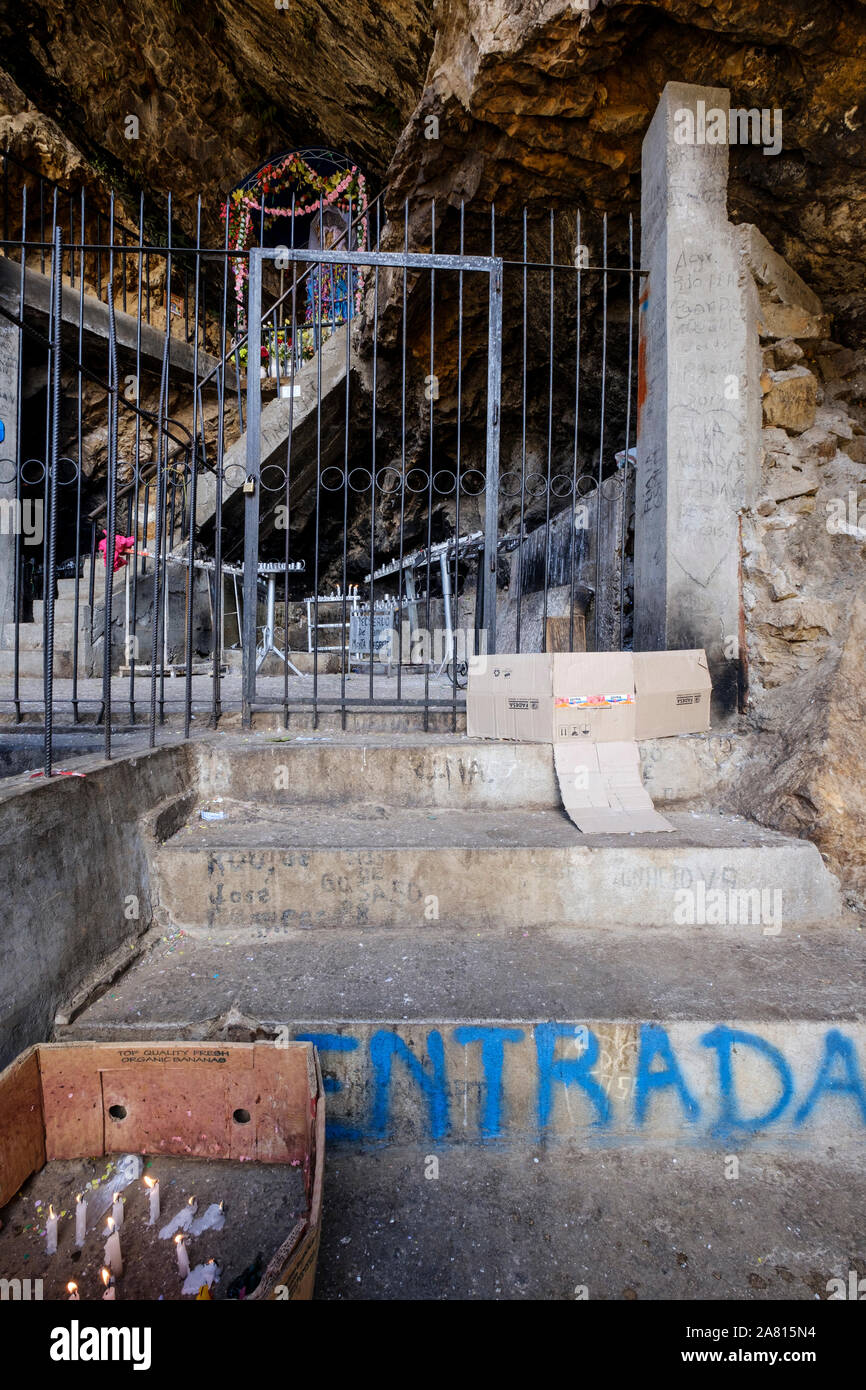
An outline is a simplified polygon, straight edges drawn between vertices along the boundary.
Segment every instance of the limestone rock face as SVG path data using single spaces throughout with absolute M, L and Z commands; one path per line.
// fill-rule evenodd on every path
M 738 809 L 780 829 L 814 839 L 856 903 L 866 902 L 866 865 L 862 851 L 866 816 L 866 755 L 862 737 L 866 608 L 861 593 L 866 544 L 866 409 L 860 395 L 860 379 L 866 368 L 866 350 L 849 350 L 829 338 L 817 338 L 813 326 L 827 322 L 813 293 L 748 226 L 739 228 L 740 246 L 756 280 L 760 302 L 758 324 L 765 357 L 785 342 L 787 358 L 798 348 L 797 364 L 785 370 L 765 369 L 763 459 L 759 501 L 743 518 L 743 597 L 748 645 L 750 723 L 762 733 L 754 764 L 743 769 L 736 800 Z M 779 327 L 796 335 L 789 340 L 775 337 Z
M 314 0 L 277 7 L 273 0 L 149 0 L 145 6 L 118 5 L 108 0 L 82 0 L 74 5 L 51 5 L 41 0 L 25 0 L 0 16 L 0 60 L 33 104 L 60 124 L 85 154 L 114 174 L 122 170 L 161 199 L 170 189 L 189 214 L 199 190 L 204 195 L 206 226 L 217 233 L 219 196 L 273 153 L 285 148 L 325 145 L 358 158 L 375 175 L 381 173 L 420 94 L 432 40 L 431 12 L 421 0 L 359 0 L 337 5 Z M 138 138 L 127 138 L 126 116 L 139 118 Z
M 866 53 L 866 10 L 861 4 L 815 6 L 804 0 L 733 0 L 711 5 L 704 0 L 660 0 L 650 5 L 621 0 L 590 0 L 589 7 L 571 0 L 452 0 L 441 7 L 427 82 L 419 105 L 397 148 L 390 174 L 395 209 L 412 193 L 440 200 L 494 202 L 504 215 L 525 203 L 580 203 L 585 209 L 638 210 L 641 142 L 665 82 L 672 80 L 730 88 L 732 107 L 781 112 L 782 152 L 766 156 L 758 146 L 731 147 L 730 213 L 733 221 L 757 224 L 796 272 L 802 273 L 834 314 L 841 341 L 855 347 L 866 318 L 863 265 L 866 236 L 866 105 L 862 96 Z
M 802 433 L 814 424 L 817 401 L 817 381 L 810 371 L 802 367 L 794 367 L 789 370 L 770 373 L 767 391 L 763 398 L 763 416 L 765 425 L 778 426 L 797 433 Z
M 866 606 L 859 597 L 852 597 L 841 644 L 830 650 L 811 672 L 784 686 L 765 711 L 765 728 L 772 728 L 776 736 L 773 740 L 762 739 L 756 758 L 742 769 L 737 798 L 740 810 L 786 832 L 815 839 L 833 870 L 840 876 L 851 901 L 861 906 L 866 899 L 866 864 L 862 849 L 866 833 L 866 799 L 862 732 L 866 715 L 866 696 L 863 679 L 863 654 L 866 643 Z M 862 565 L 862 539 L 854 552 Z
M 734 221 L 755 223 L 822 297 L 843 343 L 855 349 L 866 320 L 866 103 L 863 98 L 866 57 L 866 8 L 859 0 L 815 6 L 810 0 L 653 0 L 440 0 L 308 1 L 277 9 L 274 0 L 151 0 L 142 8 L 96 0 L 56 7 L 45 0 L 21 0 L 0 19 L 1 61 L 35 107 L 57 122 L 89 159 L 113 174 L 123 170 L 160 200 L 171 187 L 181 203 L 202 190 L 206 229 L 215 233 L 218 196 L 276 149 L 320 143 L 347 150 L 380 176 L 390 161 L 391 209 L 396 216 L 406 196 L 488 207 L 493 200 L 504 217 L 524 204 L 581 206 L 587 211 L 638 212 L 641 141 L 665 82 L 674 80 L 729 87 L 732 106 L 781 113 L 782 152 L 767 156 L 759 146 L 732 146 L 730 212 Z M 140 118 L 139 139 L 125 138 L 126 115 Z

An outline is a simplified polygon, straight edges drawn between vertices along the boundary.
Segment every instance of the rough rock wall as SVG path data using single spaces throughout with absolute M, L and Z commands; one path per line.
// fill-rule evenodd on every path
M 398 145 L 389 175 L 389 205 L 396 210 L 409 193 L 427 202 L 496 204 L 504 215 L 524 203 L 580 204 L 584 209 L 637 210 L 642 139 L 667 80 L 730 88 L 732 106 L 782 111 L 783 151 L 772 158 L 750 145 L 732 148 L 730 210 L 733 220 L 753 222 L 826 299 L 846 344 L 853 346 L 866 314 L 864 267 L 866 240 L 866 106 L 863 102 L 866 8 L 857 0 L 815 6 L 810 0 L 652 0 L 590 0 L 591 10 L 572 0 L 446 0 L 436 8 L 437 34 L 424 94 Z
M 850 350 L 833 340 L 821 302 L 752 227 L 740 227 L 741 249 L 754 273 L 760 300 L 759 328 L 763 355 L 763 465 L 761 494 L 755 511 L 743 516 L 743 564 L 750 686 L 750 720 L 763 732 L 761 761 L 743 773 L 739 794 L 742 809 L 779 828 L 814 839 L 857 899 L 866 898 L 866 825 L 863 658 L 866 612 L 862 590 L 863 562 L 866 557 L 866 350 Z
M 426 221 L 430 200 L 487 209 L 494 199 L 503 215 L 525 203 L 625 212 L 638 208 L 641 141 L 667 80 L 730 87 L 732 105 L 782 110 L 783 150 L 773 158 L 750 146 L 732 150 L 731 215 L 756 224 L 823 297 L 845 345 L 856 346 L 856 331 L 866 320 L 864 258 L 866 239 L 866 113 L 862 81 L 866 48 L 866 6 L 859 0 L 653 0 L 547 0 L 351 0 L 310 0 L 278 10 L 272 0 L 152 0 L 144 7 L 116 6 L 104 0 L 22 0 L 0 17 L 1 63 L 33 104 L 70 137 L 94 167 L 142 185 L 160 207 L 172 187 L 189 223 L 195 191 L 203 191 L 207 229 L 214 231 L 219 195 L 276 149 L 320 143 L 347 149 L 379 177 L 390 163 L 388 204 L 396 218 L 407 195 L 417 199 L 420 223 Z M 125 138 L 125 115 L 139 116 L 139 139 Z
M 156 197 L 172 189 L 190 217 L 197 191 L 207 196 L 206 216 L 212 230 L 218 228 L 218 197 L 277 149 L 323 144 L 354 154 L 374 175 L 381 173 L 420 92 L 432 38 L 429 8 L 419 0 L 389 0 L 385 6 L 362 0 L 343 5 L 314 0 L 279 8 L 270 0 L 150 0 L 144 5 L 119 5 L 101 0 L 49 5 L 39 0 L 24 0 L 0 17 L 3 64 L 30 99 L 61 125 L 91 161 L 118 174 L 124 171 Z M 124 119 L 131 114 L 139 119 L 138 139 L 128 139 Z

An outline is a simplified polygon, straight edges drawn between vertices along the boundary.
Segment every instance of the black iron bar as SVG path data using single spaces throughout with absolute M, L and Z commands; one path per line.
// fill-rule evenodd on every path
M 622 517 L 620 563 L 620 591 L 619 596 L 620 618 L 620 650 L 624 650 L 625 598 L 625 561 L 628 527 L 628 503 L 629 455 L 631 428 L 632 375 L 634 319 L 634 280 L 629 278 L 629 300 L 627 388 L 625 438 L 622 484 Z M 629 265 L 633 267 L 634 253 L 633 215 L 629 214 Z
M 459 645 L 461 640 L 459 625 L 459 578 L 460 494 L 462 475 L 462 383 L 463 361 L 463 313 L 464 273 L 461 269 L 458 273 L 458 344 L 455 488 L 455 522 L 454 573 L 451 599 L 451 649 L 452 685 L 452 732 L 456 732 Z M 460 255 L 464 255 L 465 203 L 461 198 L 459 237 Z
M 57 490 L 60 450 L 61 374 L 60 355 L 56 350 L 52 357 L 50 378 L 51 412 L 50 452 L 48 456 L 47 561 L 44 591 L 45 602 L 44 699 L 44 776 L 50 779 L 53 771 L 53 700 L 54 596 L 57 526 Z M 56 223 L 52 272 L 52 339 L 57 346 L 62 330 L 61 301 L 62 273 L 62 252 L 61 229 Z
M 429 444 L 428 455 L 427 512 L 425 595 L 425 639 L 427 659 L 424 664 L 424 732 L 429 730 L 428 704 L 429 700 L 430 658 L 433 654 L 430 649 L 431 569 L 433 475 L 434 467 L 434 400 L 437 382 L 435 371 L 435 294 L 436 276 L 435 265 L 431 264 L 430 279 L 430 308 L 429 327 L 430 339 L 428 393 L 429 412 L 428 417 Z M 436 198 L 431 200 L 431 253 L 435 256 L 436 244 Z
M 341 729 L 345 732 L 347 725 L 345 700 L 350 650 L 350 631 L 347 604 L 348 570 L 347 566 L 348 544 L 348 481 L 349 463 L 350 369 L 352 312 L 354 294 L 353 267 L 346 265 L 347 287 L 346 355 L 345 366 L 346 384 L 345 388 L 344 447 L 342 497 L 343 505 L 341 549 L 342 557 L 340 592 L 342 596 L 340 608 L 340 676 L 341 706 L 340 711 Z M 350 197 L 348 224 L 352 227 L 352 205 Z M 347 242 L 347 250 L 351 249 L 351 243 Z
M 407 316 L 408 268 L 404 266 L 402 281 L 401 385 L 401 456 L 399 545 L 398 600 L 406 591 L 409 624 L 411 657 L 412 622 L 416 609 L 414 604 L 410 605 L 403 566 L 405 530 L 406 472 L 407 337 Z M 398 639 L 397 698 L 401 698 L 402 690 L 403 640 L 402 606 L 398 606 Z M 408 251 L 409 203 L 407 197 L 404 201 L 404 254 Z
M 80 535 L 83 469 L 83 395 L 80 365 L 83 361 L 84 349 L 84 287 L 85 279 L 82 252 L 82 263 L 80 268 L 79 283 L 78 371 L 76 380 L 77 414 L 77 466 L 76 499 L 75 570 L 73 634 L 73 684 L 72 689 L 73 723 L 79 723 L 78 704 L 79 646 L 80 638 L 80 575 Z M 74 274 L 74 247 L 70 253 L 70 264 Z M 83 193 L 82 189 L 82 223 L 83 227 Z
M 103 685 L 103 706 L 105 722 L 105 758 L 111 759 L 112 709 L 112 629 L 114 562 L 116 546 L 116 500 L 118 444 L 118 371 L 114 295 L 114 251 L 109 256 L 107 297 L 109 326 L 109 378 L 110 392 L 108 400 L 108 463 L 104 607 Z M 113 243 L 114 197 L 112 192 L 110 205 L 111 239 Z
M 377 449 L 378 346 L 379 328 L 379 268 L 377 264 L 374 269 L 373 355 L 372 380 L 372 416 L 370 514 L 370 576 L 369 599 L 369 697 L 372 704 L 374 697 L 375 598 L 375 488 Z M 378 223 L 376 241 L 378 246 L 380 238 Z
M 521 398 L 521 456 L 519 554 L 517 571 L 516 651 L 521 653 L 521 629 L 523 594 L 523 565 L 522 560 L 525 537 L 526 487 L 527 394 L 528 307 L 528 233 L 527 228 L 528 210 L 524 204 L 523 213 L 522 313 L 522 375 Z
M 547 472 L 545 490 L 545 539 L 544 584 L 542 627 L 542 651 L 548 651 L 547 636 L 550 567 L 550 527 L 552 476 L 554 370 L 554 352 L 555 336 L 554 321 L 555 307 L 554 300 L 555 286 L 554 282 L 555 272 L 552 267 L 548 272 L 549 278 L 549 312 L 548 335 L 549 349 L 548 406 Z M 550 260 L 552 266 L 554 258 L 554 214 L 551 208 L 549 215 Z
M 14 458 L 16 503 L 19 510 L 22 506 L 22 466 L 23 384 L 23 320 L 25 299 L 27 208 L 27 190 L 26 185 L 22 187 L 22 231 L 19 288 L 19 320 L 17 350 L 16 449 Z M 21 528 L 16 528 L 14 555 L 15 570 L 13 584 L 14 608 L 13 698 L 16 723 L 22 718 L 20 696 L 20 627 L 22 602 L 21 547 Z
M 578 497 L 580 392 L 582 285 L 581 281 L 582 269 L 581 214 L 578 210 L 576 226 L 576 305 L 575 309 L 576 329 L 574 405 L 574 428 L 571 503 L 572 513 L 570 529 L 570 593 L 569 616 L 569 648 L 573 652 L 575 642 L 574 615 L 576 588 L 577 513 Z
M 192 662 L 194 591 L 195 572 L 194 567 L 198 457 L 198 437 L 197 432 L 198 412 L 198 393 L 197 388 L 199 343 L 196 331 L 193 346 L 193 443 L 190 465 L 188 524 L 189 532 L 186 631 L 186 693 L 184 727 L 184 737 L 189 738 L 192 698 Z M 196 228 L 196 249 L 194 291 L 194 322 L 198 324 L 199 308 L 201 256 L 201 198 L 199 194 L 197 205 Z
M 602 487 L 603 482 L 607 353 L 608 285 L 608 278 L 606 270 L 603 275 L 602 361 L 601 370 L 598 471 L 596 497 L 596 542 L 595 593 L 593 603 L 594 648 L 599 651 L 599 612 L 605 597 L 600 591 L 601 522 L 603 497 Z M 607 213 L 603 217 L 603 261 L 607 265 Z
M 132 639 L 131 650 L 126 653 L 130 671 L 129 682 L 130 723 L 136 723 L 135 698 L 135 678 L 138 646 L 137 627 L 139 535 L 140 514 L 141 450 L 141 415 L 136 414 L 134 452 L 134 491 L 132 505 L 132 524 L 133 546 L 130 605 L 131 609 L 130 626 Z M 142 283 L 143 259 L 144 197 L 143 192 L 140 196 L 139 212 L 136 357 L 135 380 L 135 405 L 139 405 L 141 393 Z M 147 510 L 145 509 L 143 532 L 143 550 L 147 549 Z

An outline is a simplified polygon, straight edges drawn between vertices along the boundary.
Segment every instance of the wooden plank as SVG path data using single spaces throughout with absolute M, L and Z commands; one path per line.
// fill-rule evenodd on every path
M 46 1161 L 41 1087 L 38 1051 L 35 1047 L 27 1050 L 0 1074 L 0 1206 L 11 1199 L 30 1175 L 41 1168 Z
M 571 643 L 569 618 L 565 616 L 548 617 L 546 624 L 546 652 L 586 652 L 586 641 L 585 620 L 584 613 L 574 610 L 574 644 Z

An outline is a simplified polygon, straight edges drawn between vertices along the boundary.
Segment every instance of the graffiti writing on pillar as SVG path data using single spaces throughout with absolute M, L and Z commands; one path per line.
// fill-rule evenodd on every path
M 475 1023 L 440 1027 L 407 1023 L 390 1029 L 358 1024 L 335 1032 L 294 1031 L 293 1036 L 317 1044 L 328 1094 L 328 1126 L 330 1139 L 372 1143 L 410 1135 L 432 1141 L 486 1143 L 506 1141 L 510 1134 L 590 1135 L 615 1141 L 690 1136 L 698 1142 L 808 1134 L 815 1125 L 831 1126 L 835 1135 L 861 1137 L 866 1124 L 865 1030 L 856 1025 L 847 1031 L 808 1024 L 767 1030 L 770 1036 L 727 1025 L 594 1024 L 542 1022 L 534 1024 Z

